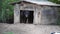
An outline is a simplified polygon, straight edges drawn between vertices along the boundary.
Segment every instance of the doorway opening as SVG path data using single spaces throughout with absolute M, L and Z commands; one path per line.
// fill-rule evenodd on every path
M 33 24 L 34 14 L 33 16 L 34 11 L 24 10 L 20 10 L 20 23 L 26 23 Z

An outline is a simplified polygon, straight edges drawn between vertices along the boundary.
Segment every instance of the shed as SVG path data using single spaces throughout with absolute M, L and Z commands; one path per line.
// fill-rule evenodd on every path
M 17 23 L 31 23 L 31 24 L 53 24 L 56 23 L 56 20 L 57 20 L 58 7 L 60 7 L 60 5 L 59 4 L 56 4 L 48 1 L 31 1 L 31 0 L 22 0 L 17 2 L 12 2 L 12 3 L 10 3 L 10 4 L 14 5 L 14 24 L 17 24 Z M 26 16 L 25 14 L 27 14 Z M 27 15 L 29 15 L 28 17 Z M 27 17 L 26 17 L 27 16 Z

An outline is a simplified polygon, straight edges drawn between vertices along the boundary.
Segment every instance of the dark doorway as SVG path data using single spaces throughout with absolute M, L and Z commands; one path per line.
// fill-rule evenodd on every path
M 24 10 L 20 10 L 20 23 L 28 23 L 32 24 L 33 22 L 34 14 L 33 16 L 34 11 Z

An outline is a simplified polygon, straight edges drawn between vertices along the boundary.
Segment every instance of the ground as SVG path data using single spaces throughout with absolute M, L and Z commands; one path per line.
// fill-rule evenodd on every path
M 28 24 L 4 24 L 0 23 L 0 34 L 50 34 L 52 32 L 60 32 L 60 26 L 54 25 L 40 25 Z M 9 32 L 11 33 L 8 33 Z

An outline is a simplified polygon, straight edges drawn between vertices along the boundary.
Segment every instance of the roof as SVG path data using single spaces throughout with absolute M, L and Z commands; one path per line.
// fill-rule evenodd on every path
M 34 0 L 36 1 L 30 0 L 22 0 L 20 1 L 11 3 L 14 4 L 19 3 L 23 1 L 35 4 L 40 5 L 44 5 L 55 6 L 60 6 L 60 4 L 58 4 L 48 1 L 46 1 L 42 0 L 44 1 L 40 0 L 42 1 L 37 0 L 39 1 Z

